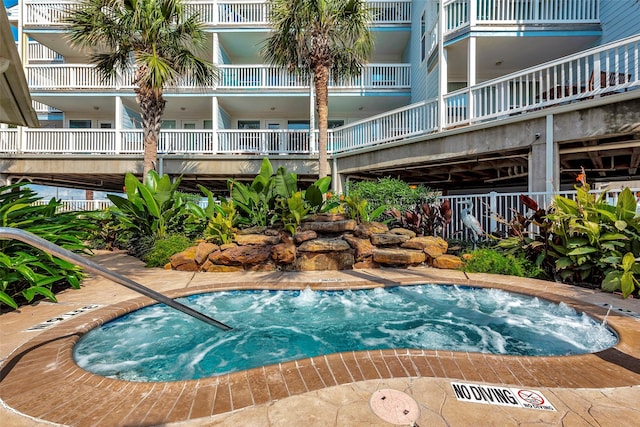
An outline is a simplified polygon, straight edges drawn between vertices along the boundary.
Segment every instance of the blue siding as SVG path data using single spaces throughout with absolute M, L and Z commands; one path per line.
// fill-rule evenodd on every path
M 637 34 L 640 34 L 640 1 L 636 0 L 601 0 L 600 12 L 600 16 L 602 24 L 603 34 L 600 44 L 604 44 Z

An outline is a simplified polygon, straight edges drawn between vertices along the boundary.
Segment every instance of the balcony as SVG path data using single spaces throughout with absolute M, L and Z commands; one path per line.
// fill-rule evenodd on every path
M 599 23 L 600 0 L 449 0 L 444 2 L 445 16 L 445 25 L 444 32 L 445 36 L 463 29 L 479 25 L 516 25 L 547 24 L 588 24 Z
M 67 91 L 72 89 L 85 90 L 109 90 L 132 89 L 133 73 L 128 73 L 106 81 L 102 80 L 94 65 L 86 64 L 50 64 L 42 65 L 30 64 L 25 67 L 25 73 L 31 92 Z M 221 64 L 219 68 L 221 77 L 216 89 L 232 90 L 249 88 L 262 90 L 308 88 L 310 84 L 307 79 L 289 72 L 285 69 L 266 65 L 227 65 Z M 411 84 L 410 73 L 410 64 L 368 64 L 364 69 L 361 76 L 336 83 L 330 82 L 330 88 L 381 90 L 386 89 L 409 89 Z M 178 84 L 174 88 L 184 90 L 198 90 L 202 89 L 188 79 Z
M 208 0 L 186 0 L 188 10 L 199 13 L 202 20 L 207 27 L 240 27 L 253 26 L 264 27 L 268 26 L 269 6 L 268 2 L 261 0 L 238 2 Z M 78 7 L 78 2 L 71 0 L 43 1 L 36 0 L 25 0 L 24 26 L 62 26 L 66 15 Z M 373 11 L 373 24 L 411 24 L 411 0 L 371 0 L 366 2 Z

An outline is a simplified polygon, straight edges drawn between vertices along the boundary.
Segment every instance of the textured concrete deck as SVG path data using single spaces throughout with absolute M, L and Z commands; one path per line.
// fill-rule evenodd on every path
M 162 383 L 135 383 L 103 378 L 80 369 L 71 358 L 72 346 L 83 333 L 100 324 L 151 301 L 99 276 L 86 281 L 81 290 L 69 290 L 60 295 L 58 304 L 43 302 L 0 316 L 0 400 L 0 426 L 34 426 L 58 424 L 73 426 L 136 426 L 159 425 L 194 426 L 286 426 L 302 424 L 313 426 L 391 426 L 371 410 L 370 399 L 380 389 L 402 390 L 419 404 L 418 426 L 523 426 L 527 425 L 602 426 L 636 425 L 640 412 L 636 404 L 640 395 L 640 319 L 627 315 L 640 313 L 640 301 L 554 283 L 501 276 L 474 275 L 428 268 L 299 273 L 192 273 L 145 269 L 138 261 L 123 254 L 100 254 L 94 260 L 149 287 L 173 296 L 197 293 L 207 289 L 256 288 L 338 288 L 420 283 L 453 283 L 497 287 L 565 303 L 602 320 L 611 306 L 607 321 L 621 337 L 617 346 L 596 354 L 562 357 L 515 357 L 461 352 L 416 350 L 352 352 L 312 358 L 199 380 Z M 550 411 L 458 401 L 450 383 L 457 382 L 532 390 L 542 393 L 557 411 Z M 33 332 L 25 329 L 91 304 L 102 306 L 64 320 L 47 329 Z

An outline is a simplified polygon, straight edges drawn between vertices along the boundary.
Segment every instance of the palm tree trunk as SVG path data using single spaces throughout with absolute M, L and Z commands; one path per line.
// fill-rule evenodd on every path
M 165 108 L 166 102 L 163 97 L 161 90 L 147 89 L 140 88 L 136 90 L 138 104 L 140 105 L 144 137 L 143 182 L 149 170 L 157 170 L 157 161 L 158 143 L 161 127 L 162 120 L 161 119 Z
M 328 93 L 329 67 L 322 65 L 317 65 L 314 71 L 314 82 L 316 94 L 316 105 L 318 113 L 318 122 L 319 136 L 318 140 L 319 162 L 318 174 L 320 179 L 328 175 L 328 170 L 327 164 L 328 158 L 327 154 L 328 138 Z

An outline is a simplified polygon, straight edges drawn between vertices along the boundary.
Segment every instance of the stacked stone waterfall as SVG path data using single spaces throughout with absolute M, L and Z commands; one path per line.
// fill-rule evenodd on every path
M 165 268 L 186 271 L 221 272 L 246 271 L 301 271 L 340 270 L 387 267 L 401 267 L 426 265 L 438 268 L 452 269 L 459 268 L 463 263 L 458 256 L 446 254 L 449 245 L 443 238 L 430 236 L 417 236 L 413 231 L 401 228 L 390 229 L 384 224 L 377 222 L 358 223 L 341 215 L 329 214 L 319 214 L 302 223 L 301 230 L 292 237 L 281 230 L 254 227 L 238 231 L 232 243 L 218 245 L 208 242 L 202 242 L 173 256 Z

